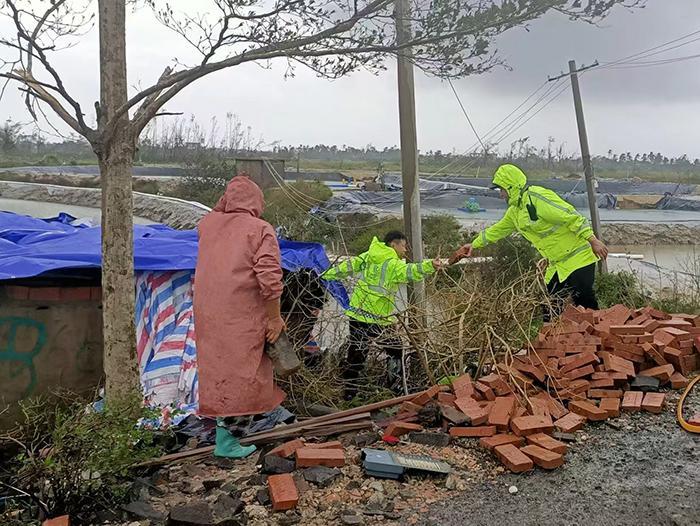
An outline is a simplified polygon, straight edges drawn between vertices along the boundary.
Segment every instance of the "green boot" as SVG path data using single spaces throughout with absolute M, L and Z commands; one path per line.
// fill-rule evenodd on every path
M 254 445 L 248 446 L 242 446 L 237 438 L 232 435 L 225 425 L 222 420 L 217 420 L 214 456 L 221 457 L 239 459 L 247 457 L 257 450 Z

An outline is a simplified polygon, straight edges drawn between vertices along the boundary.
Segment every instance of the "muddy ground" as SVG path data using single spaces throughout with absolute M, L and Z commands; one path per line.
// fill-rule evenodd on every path
M 427 525 L 470 525 L 527 526 L 531 525 L 644 526 L 681 526 L 700 525 L 700 435 L 693 435 L 680 428 L 675 419 L 674 404 L 670 404 L 662 415 L 639 414 L 625 415 L 611 422 L 618 430 L 605 423 L 590 424 L 580 432 L 580 438 L 567 455 L 564 466 L 552 472 L 539 470 L 523 475 L 505 475 L 471 486 L 459 496 L 432 506 L 427 514 L 422 514 L 417 524 Z M 519 490 L 514 494 L 508 493 L 511 485 Z

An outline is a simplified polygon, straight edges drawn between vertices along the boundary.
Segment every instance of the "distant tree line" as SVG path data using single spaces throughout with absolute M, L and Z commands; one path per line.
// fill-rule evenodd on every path
M 235 114 L 229 111 L 221 122 L 214 116 L 205 127 L 193 116 L 178 116 L 161 121 L 153 120 L 140 136 L 138 160 L 143 163 L 173 163 L 190 164 L 203 158 L 218 159 L 251 156 L 268 156 L 282 158 L 292 162 L 298 159 L 324 161 L 346 161 L 350 163 L 346 168 L 351 168 L 353 163 L 371 164 L 381 171 L 386 164 L 400 163 L 400 149 L 396 145 L 379 148 L 371 144 L 361 147 L 346 145 L 283 145 L 278 142 L 267 142 Z M 567 150 L 567 144 L 549 136 L 545 146 L 537 146 L 531 143 L 530 137 L 521 137 L 504 146 L 486 143 L 485 147 L 467 152 L 432 150 L 421 152 L 421 167 L 426 172 L 440 171 L 446 174 L 473 171 L 479 169 L 487 171 L 504 162 L 516 163 L 526 169 L 547 170 L 556 173 L 568 172 L 575 173 L 581 170 L 580 156 Z M 5 156 L 33 161 L 46 157 L 52 162 L 68 164 L 77 159 L 84 160 L 94 156 L 86 140 L 74 134 L 57 141 L 49 141 L 44 133 L 34 127 L 28 134 L 22 124 L 8 119 L 0 128 L 0 150 Z M 700 158 L 691 159 L 687 154 L 673 157 L 659 152 L 615 152 L 608 150 L 607 154 L 595 156 L 592 161 L 597 169 L 626 172 L 631 176 L 638 172 L 655 171 L 689 173 L 700 173 Z

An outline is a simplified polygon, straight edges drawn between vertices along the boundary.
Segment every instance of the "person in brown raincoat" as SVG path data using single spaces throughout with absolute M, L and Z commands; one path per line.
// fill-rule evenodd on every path
M 217 418 L 215 455 L 240 459 L 252 453 L 256 447 L 243 447 L 225 426 L 222 418 L 263 413 L 278 406 L 286 396 L 273 382 L 273 365 L 264 350 L 265 342 L 275 343 L 284 328 L 284 322 L 280 313 L 280 298 L 283 288 L 279 246 L 273 227 L 260 218 L 265 205 L 262 190 L 247 176 L 240 175 L 233 178 L 215 207 L 199 223 L 199 250 L 194 285 L 194 304 L 199 382 L 199 414 Z

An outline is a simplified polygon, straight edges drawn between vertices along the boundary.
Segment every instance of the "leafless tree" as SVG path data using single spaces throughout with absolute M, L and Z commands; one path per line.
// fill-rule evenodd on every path
M 137 385 L 135 350 L 131 170 L 140 134 L 179 92 L 206 75 L 251 62 L 265 64 L 274 59 L 287 61 L 289 76 L 301 64 L 325 78 L 337 78 L 364 67 L 373 71 L 384 69 L 385 59 L 410 46 L 415 64 L 423 70 L 446 77 L 458 77 L 483 72 L 501 63 L 491 46 L 494 37 L 512 27 L 523 25 L 551 10 L 591 22 L 605 16 L 614 5 L 638 5 L 642 0 L 411 0 L 411 35 L 400 47 L 396 42 L 393 0 L 201 0 L 187 3 L 187 8 L 176 10 L 165 0 L 130 0 L 132 8 L 151 8 L 160 22 L 180 35 L 197 51 L 199 59 L 195 64 L 167 66 L 152 85 L 130 95 L 127 80 L 125 44 L 125 24 L 127 0 L 96 0 L 76 0 L 0 0 L 1 13 L 10 18 L 14 32 L 0 36 L 0 78 L 17 83 L 25 94 L 28 111 L 37 119 L 48 108 L 75 132 L 86 138 L 97 156 L 101 172 L 102 190 L 104 363 L 108 392 L 126 393 Z M 96 126 L 89 126 L 84 108 L 69 92 L 53 60 L 54 54 L 79 39 L 95 21 L 100 33 L 100 96 L 95 105 Z M 244 142 L 250 144 L 252 139 L 244 133 Z

